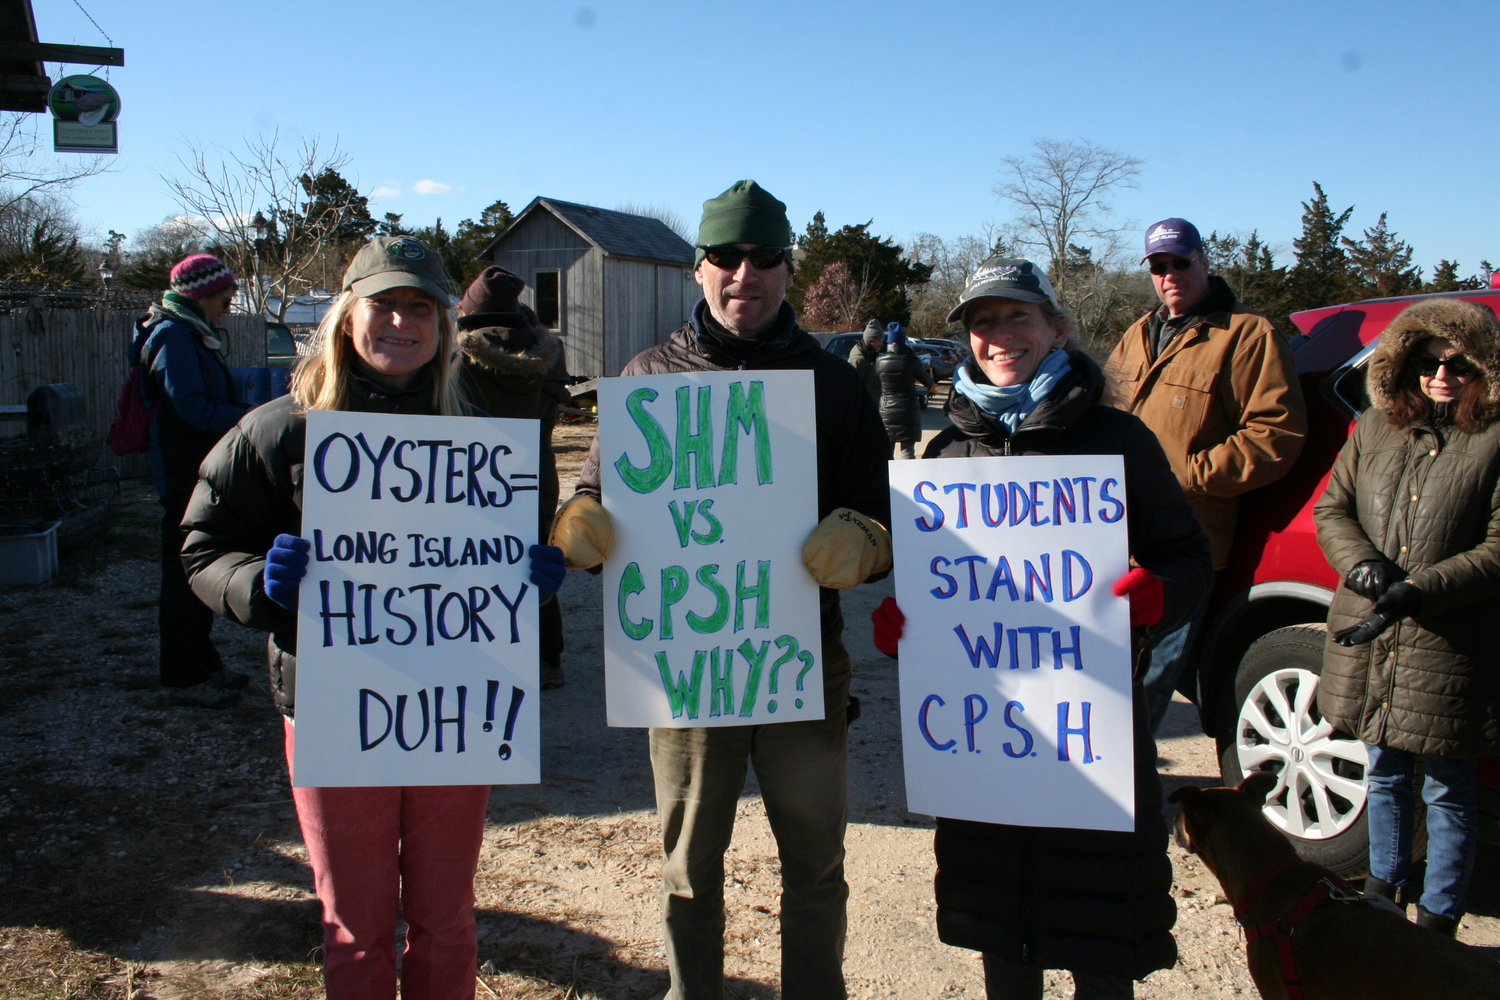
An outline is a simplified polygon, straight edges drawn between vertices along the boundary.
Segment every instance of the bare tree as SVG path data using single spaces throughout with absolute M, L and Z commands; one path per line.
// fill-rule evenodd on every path
M 294 153 L 282 152 L 278 133 L 246 141 L 243 153 L 194 145 L 178 156 L 180 173 L 160 176 L 187 218 L 238 277 L 250 313 L 263 314 L 271 297 L 280 301 L 274 319 L 282 320 L 293 295 L 309 290 L 321 256 L 336 240 L 355 207 L 351 202 L 314 198 L 312 181 L 327 170 L 341 171 L 350 161 L 335 145 L 325 153 L 319 138 L 306 139 Z
M 696 244 L 696 231 L 674 210 L 654 203 L 642 204 L 628 202 L 618 206 L 615 210 L 623 213 L 653 218 L 660 221 L 689 244 Z
M 932 272 L 929 281 L 918 289 L 912 299 L 909 329 L 913 335 L 924 338 L 947 336 L 951 331 L 945 318 L 960 296 L 967 281 L 983 261 L 1009 245 L 1000 229 L 992 224 L 987 224 L 979 236 L 962 236 L 947 241 L 931 233 L 916 233 L 906 241 L 906 256 L 914 262 L 931 266 Z
M 1045 257 L 1055 272 L 1076 248 L 1091 251 L 1095 264 L 1111 264 L 1127 227 L 1112 225 L 1112 210 L 1107 199 L 1116 188 L 1135 188 L 1141 162 L 1121 152 L 1103 148 L 1087 140 L 1055 140 L 1035 139 L 1031 155 L 1005 157 L 1001 177 L 994 189 L 997 196 L 1014 203 L 1020 210 L 1015 236 L 1018 247 Z
M 106 169 L 107 160 L 101 155 L 63 162 L 45 157 L 43 143 L 35 123 L 36 115 L 24 113 L 0 113 L 0 216 L 10 212 L 14 207 L 38 196 L 64 190 L 78 180 L 101 173 Z

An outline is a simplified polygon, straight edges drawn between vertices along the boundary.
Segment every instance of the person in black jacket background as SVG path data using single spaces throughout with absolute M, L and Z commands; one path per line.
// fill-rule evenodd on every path
M 939 938 L 946 943 L 983 952 L 988 996 L 994 1000 L 1041 1000 L 1044 969 L 1072 970 L 1077 1000 L 1119 1000 L 1133 996 L 1132 981 L 1176 963 L 1172 880 L 1155 747 L 1137 677 L 1133 690 L 1136 828 L 1133 832 L 1045 829 L 939 818 L 935 841 Z M 956 371 L 949 426 L 927 445 L 923 458 L 1118 454 L 1124 457 L 1132 570 L 1114 585 L 1114 593 L 1131 599 L 1131 622 L 1137 646 L 1151 631 L 1173 628 L 1189 617 L 1212 575 L 1209 545 L 1158 443 L 1139 418 L 1099 404 L 1106 383 L 1099 367 L 1086 353 L 1068 349 L 1067 323 L 1044 273 L 1025 259 L 991 259 L 977 270 L 948 319 L 965 322 L 974 356 Z M 874 615 L 878 648 L 892 656 L 905 619 L 889 597 Z
M 916 385 L 925 385 L 929 391 L 935 386 L 924 361 L 911 349 L 906 331 L 897 323 L 893 322 L 888 325 L 889 340 L 886 350 L 876 361 L 876 369 L 881 388 L 880 403 L 881 417 L 893 446 L 892 457 L 915 459 L 914 445 L 922 436 L 921 407 Z

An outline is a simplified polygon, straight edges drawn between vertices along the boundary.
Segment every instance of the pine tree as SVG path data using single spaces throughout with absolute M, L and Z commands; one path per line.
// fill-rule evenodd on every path
M 458 268 L 452 272 L 453 279 L 465 288 L 491 261 L 478 259 L 478 254 L 514 221 L 514 217 L 507 203 L 502 200 L 498 200 L 482 211 L 478 221 L 463 219 L 456 228 L 451 254 L 454 264 L 449 266 Z
M 906 325 L 911 313 L 907 289 L 914 289 L 930 280 L 932 266 L 907 260 L 901 245 L 868 232 L 873 220 L 857 225 L 846 225 L 831 234 L 820 210 L 797 242 L 806 255 L 798 266 L 788 300 L 801 313 L 806 297 L 829 264 L 839 261 L 846 265 L 850 280 L 863 291 L 865 313 L 881 322 L 896 321 Z
M 1349 261 L 1340 242 L 1342 232 L 1353 210 L 1353 205 L 1336 215 L 1329 206 L 1328 199 L 1320 184 L 1314 181 L 1315 197 L 1311 202 L 1303 202 L 1303 234 L 1293 241 L 1296 262 L 1288 274 L 1290 298 L 1289 312 L 1339 303 L 1350 300 Z
M 1343 237 L 1340 241 L 1346 250 L 1350 268 L 1351 291 L 1355 292 L 1358 298 L 1391 297 L 1415 293 L 1422 289 L 1421 270 L 1412 264 L 1413 248 L 1387 228 L 1387 213 L 1382 212 L 1373 228 L 1365 230 L 1362 240 L 1356 241 Z

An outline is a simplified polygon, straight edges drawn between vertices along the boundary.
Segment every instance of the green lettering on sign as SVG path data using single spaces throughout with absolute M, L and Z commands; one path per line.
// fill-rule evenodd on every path
M 727 589 L 714 577 L 720 567 L 716 564 L 709 564 L 699 568 L 696 574 L 697 580 L 714 594 L 715 600 L 714 610 L 706 618 L 690 611 L 686 617 L 688 625 L 696 632 L 702 634 L 716 633 L 724 627 L 728 618 L 730 601 Z
M 713 461 L 711 386 L 699 386 L 697 394 L 697 433 L 691 433 L 689 405 L 690 386 L 681 386 L 676 391 L 677 426 L 676 443 L 676 472 L 673 489 L 688 488 L 692 484 L 689 480 L 689 457 L 696 472 L 696 487 L 701 489 L 714 486 Z
M 737 427 L 753 435 L 756 458 L 757 481 L 761 485 L 771 484 L 772 480 L 772 458 L 769 428 L 766 413 L 763 381 L 753 381 L 747 398 L 742 382 L 731 383 L 729 390 L 725 434 L 718 485 L 737 484 L 737 464 L 739 441 Z
M 666 652 L 658 652 L 655 658 L 673 717 L 681 718 L 685 706 L 688 719 L 696 719 L 699 713 L 701 686 L 704 668 L 705 651 L 694 652 L 691 681 L 686 678 L 682 672 L 678 672 L 675 684 L 672 678 Z
M 644 468 L 634 467 L 623 452 L 614 464 L 622 480 L 635 493 L 650 493 L 660 487 L 672 472 L 672 446 L 660 424 L 646 411 L 644 404 L 657 400 L 658 392 L 649 388 L 641 388 L 630 393 L 626 400 L 627 412 L 647 443 L 650 455 L 649 464 Z
M 652 630 L 654 624 L 652 620 L 644 618 L 638 622 L 631 620 L 626 607 L 626 602 L 629 597 L 642 592 L 644 588 L 643 576 L 637 563 L 632 562 L 627 565 L 621 576 L 618 595 L 618 614 L 622 629 L 633 639 L 638 640 L 646 638 Z

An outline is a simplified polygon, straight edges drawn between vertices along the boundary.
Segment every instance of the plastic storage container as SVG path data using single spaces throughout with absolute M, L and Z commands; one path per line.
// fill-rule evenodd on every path
M 0 585 L 37 584 L 48 582 L 58 570 L 57 532 L 61 522 L 11 522 L 0 522 Z

